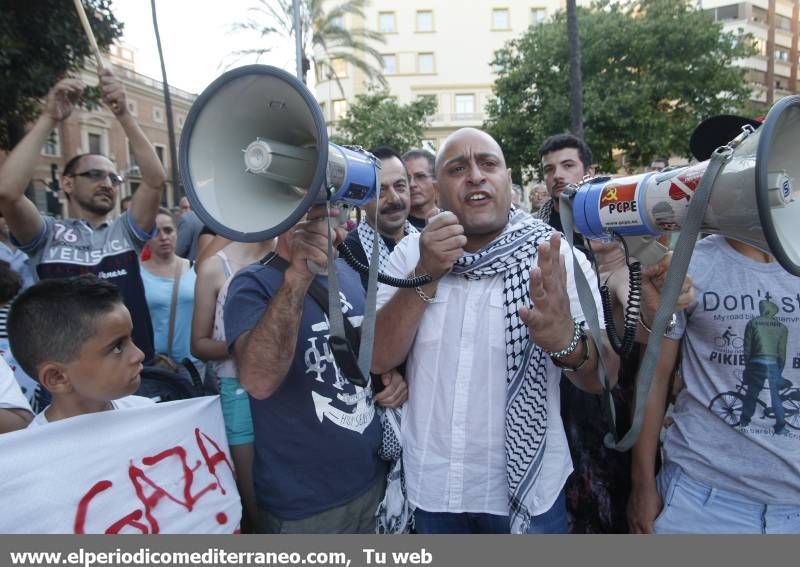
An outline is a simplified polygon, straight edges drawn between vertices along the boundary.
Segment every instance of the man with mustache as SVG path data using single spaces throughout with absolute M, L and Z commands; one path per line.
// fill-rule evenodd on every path
M 409 397 L 403 418 L 402 435 L 405 478 L 409 501 L 415 508 L 415 529 L 420 533 L 565 533 L 567 526 L 563 486 L 572 469 L 558 403 L 561 367 L 579 388 L 599 392 L 597 376 L 598 350 L 582 326 L 583 316 L 576 292 L 572 253 L 548 225 L 511 206 L 511 174 L 498 143 L 484 131 L 466 127 L 448 136 L 436 159 L 436 183 L 440 206 L 448 212 L 430 218 L 421 235 L 410 235 L 398 244 L 388 260 L 387 274 L 397 276 L 429 274 L 433 281 L 415 289 L 379 288 L 376 332 L 373 371 L 382 372 L 406 362 Z M 599 309 L 597 282 L 585 257 L 578 252 L 578 260 Z
M 362 220 L 357 229 L 351 231 L 344 243 L 363 264 L 368 266 L 374 239 L 378 236 L 380 246 L 379 269 L 385 264 L 386 260 L 396 244 L 408 234 L 414 234 L 418 232 L 408 221 L 410 206 L 410 191 L 407 171 L 399 154 L 391 148 L 384 146 L 371 149 L 372 154 L 380 160 L 381 166 L 379 195 L 364 207 L 366 222 Z M 360 274 L 363 285 L 367 286 L 367 274 Z M 377 211 L 377 228 L 375 225 Z
M 142 182 L 134 195 L 129 209 L 114 220 L 109 220 L 123 182 L 112 162 L 104 155 L 87 153 L 74 156 L 64 168 L 61 184 L 69 202 L 70 212 L 75 218 L 61 219 L 41 215 L 33 202 L 26 198 L 24 192 L 33 175 L 40 151 L 51 132 L 70 115 L 81 97 L 85 86 L 79 79 L 62 79 L 48 93 L 41 115 L 27 134 L 10 153 L 0 172 L 0 212 L 7 221 L 16 245 L 29 256 L 39 279 L 60 278 L 93 273 L 118 285 L 133 321 L 133 341 L 145 354 L 145 361 L 153 358 L 153 333 L 137 258 L 143 246 L 152 236 L 166 173 L 152 146 L 128 109 L 124 87 L 109 68 L 98 73 L 102 98 L 117 120 L 128 138 L 133 156 L 142 173 Z

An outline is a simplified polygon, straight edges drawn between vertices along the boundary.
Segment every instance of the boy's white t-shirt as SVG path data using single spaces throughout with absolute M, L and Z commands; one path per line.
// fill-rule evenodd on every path
M 140 396 L 131 395 L 113 401 L 111 402 L 114 410 L 148 406 L 155 403 L 152 399 Z M 49 423 L 45 415 L 47 408 L 45 408 L 42 412 L 35 416 L 31 423 L 29 424 L 28 428 L 45 425 Z
M 13 371 L 2 357 L 0 357 L 0 408 L 5 409 L 23 409 L 31 412 L 31 408 L 25 396 L 19 386 L 15 378 Z

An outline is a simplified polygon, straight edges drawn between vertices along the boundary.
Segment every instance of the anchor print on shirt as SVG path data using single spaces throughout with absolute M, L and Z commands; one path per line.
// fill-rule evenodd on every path
M 370 399 L 371 387 L 362 388 L 350 382 L 340 371 L 328 344 L 329 332 L 329 322 L 327 316 L 323 314 L 323 320 L 311 326 L 312 333 L 317 333 L 307 339 L 309 345 L 304 354 L 307 374 L 313 375 L 312 398 L 317 418 L 322 422 L 326 419 L 338 426 L 362 434 L 373 420 L 375 411 Z M 340 292 L 343 314 L 347 314 L 353 308 L 344 295 Z M 330 384 L 325 381 L 331 378 L 330 368 L 333 370 L 333 380 Z M 350 322 L 355 322 L 353 317 Z

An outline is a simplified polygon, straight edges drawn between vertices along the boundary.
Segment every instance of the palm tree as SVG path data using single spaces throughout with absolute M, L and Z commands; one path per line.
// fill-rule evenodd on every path
M 376 80 L 385 85 L 385 81 L 381 73 L 382 65 L 382 55 L 371 43 L 384 41 L 381 33 L 361 27 L 344 28 L 344 17 L 348 15 L 364 19 L 364 9 L 369 5 L 369 0 L 344 0 L 339 4 L 326 9 L 322 4 L 331 4 L 322 0 L 301 0 L 301 29 L 304 83 L 312 62 L 324 70 L 323 76 L 328 76 L 340 83 L 340 79 L 330 62 L 335 59 L 342 60 L 361 70 L 369 80 Z M 258 4 L 248 10 L 251 14 L 250 19 L 243 23 L 234 24 L 231 31 L 244 31 L 255 32 L 262 38 L 275 34 L 289 40 L 293 39 L 295 33 L 291 0 L 258 0 Z M 269 52 L 270 46 L 236 50 L 233 55 L 238 57 L 254 55 L 258 58 Z

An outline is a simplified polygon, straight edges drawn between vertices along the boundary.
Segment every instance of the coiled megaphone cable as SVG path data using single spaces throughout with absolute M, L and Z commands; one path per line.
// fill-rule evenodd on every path
M 432 282 L 431 275 L 422 275 L 411 278 L 398 278 L 378 272 L 377 278 L 379 282 L 396 288 L 414 288 L 422 286 Z M 358 260 L 348 246 L 343 242 L 338 245 L 337 249 L 341 257 L 355 270 L 363 274 L 368 274 L 370 268 Z

